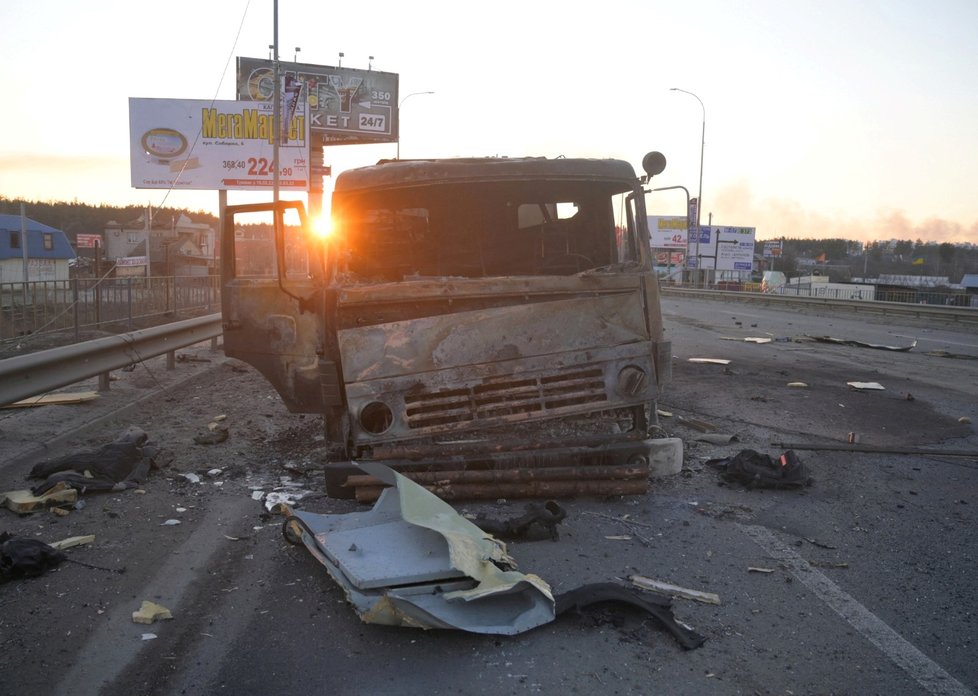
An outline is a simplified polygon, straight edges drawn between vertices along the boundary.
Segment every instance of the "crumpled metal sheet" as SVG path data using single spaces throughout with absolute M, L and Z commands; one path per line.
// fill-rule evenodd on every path
M 359 463 L 360 468 L 391 485 L 370 511 L 331 515 L 294 511 L 291 516 L 304 528 L 300 539 L 342 588 L 363 622 L 424 628 L 449 628 L 488 634 L 517 634 L 554 620 L 556 606 L 549 585 L 540 577 L 518 571 L 504 544 L 458 514 L 452 507 L 417 484 L 380 463 Z

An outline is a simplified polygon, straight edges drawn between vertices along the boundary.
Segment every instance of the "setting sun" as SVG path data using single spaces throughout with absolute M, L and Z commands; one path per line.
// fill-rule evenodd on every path
M 312 217 L 310 228 L 311 232 L 317 237 L 322 240 L 324 240 L 331 236 L 333 231 L 332 222 L 329 216 L 325 215 Z

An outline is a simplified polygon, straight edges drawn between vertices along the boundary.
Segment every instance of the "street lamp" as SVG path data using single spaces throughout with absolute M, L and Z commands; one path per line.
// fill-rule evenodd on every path
M 430 95 L 436 93 L 433 91 L 423 91 L 421 92 L 415 92 L 407 95 L 398 103 L 398 126 L 397 149 L 396 159 L 400 160 L 400 113 L 401 107 L 410 97 L 418 95 Z
M 702 112 L 701 158 L 700 156 L 699 187 L 697 201 L 696 217 L 697 253 L 697 274 L 700 274 L 698 251 L 699 240 L 700 212 L 702 208 L 702 187 L 703 165 L 705 142 L 705 107 L 701 99 L 695 94 L 686 90 L 674 87 L 669 90 L 687 94 L 695 98 L 700 104 Z

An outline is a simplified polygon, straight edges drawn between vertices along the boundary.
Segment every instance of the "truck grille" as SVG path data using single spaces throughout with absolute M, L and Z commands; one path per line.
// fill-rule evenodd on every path
M 576 410 L 583 405 L 599 405 L 607 402 L 603 370 L 599 367 L 590 367 L 557 374 L 550 374 L 533 377 L 495 377 L 467 387 L 429 391 L 413 392 L 405 396 L 406 415 L 409 428 L 413 430 L 434 427 L 450 423 L 501 420 L 522 420 L 529 416 L 559 413 L 564 410 Z

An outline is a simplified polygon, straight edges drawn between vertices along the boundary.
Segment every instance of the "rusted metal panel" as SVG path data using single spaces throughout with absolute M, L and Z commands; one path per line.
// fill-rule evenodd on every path
M 443 442 L 436 445 L 423 445 L 408 443 L 393 446 L 379 445 L 372 448 L 372 459 L 377 460 L 429 460 L 433 459 L 448 460 L 454 457 L 461 461 L 504 454 L 542 450 L 553 450 L 554 444 L 551 439 L 540 436 L 519 438 L 494 436 Z M 559 457 L 579 449 L 610 453 L 620 446 L 644 440 L 647 436 L 646 432 L 635 431 L 618 433 L 613 438 L 607 433 L 584 436 L 561 435 Z
M 388 305 L 437 298 L 450 299 L 454 301 L 469 299 L 509 297 L 522 298 L 533 302 L 535 297 L 586 292 L 604 294 L 636 291 L 640 289 L 641 276 L 629 274 L 602 272 L 594 272 L 571 276 L 549 276 L 517 277 L 410 279 L 403 282 L 346 285 L 338 291 L 338 300 L 341 305 L 348 306 Z
M 641 495 L 647 492 L 648 480 L 644 478 L 640 480 L 565 480 L 512 483 L 499 482 L 467 484 L 446 483 L 430 484 L 423 486 L 445 501 L 466 500 L 489 500 L 501 498 L 515 499 L 532 498 L 561 498 L 591 496 Z M 356 499 L 360 502 L 371 502 L 377 499 L 382 491 L 383 487 L 363 487 L 356 489 Z
M 648 340 L 641 296 L 634 294 L 594 298 L 579 298 L 458 313 L 339 331 L 340 350 L 344 357 L 344 377 L 348 383 L 433 371 L 447 368 L 607 347 Z
M 588 349 L 530 358 L 519 358 L 407 375 L 403 377 L 347 383 L 347 399 L 354 422 L 354 438 L 361 443 L 384 443 L 406 438 L 418 438 L 440 433 L 534 421 L 642 404 L 655 398 L 656 390 L 650 343 L 640 342 L 601 349 Z M 390 417 L 381 427 L 369 431 L 360 417 L 367 405 L 383 403 Z M 642 369 L 649 377 L 638 391 L 624 393 L 620 376 L 627 366 Z
M 619 190 L 627 190 L 634 185 L 635 173 L 630 164 L 621 160 L 572 158 L 553 159 L 520 157 L 516 158 L 459 158 L 443 160 L 388 161 L 383 164 L 344 171 L 337 178 L 334 191 L 341 193 L 365 189 L 439 185 L 452 182 L 474 184 L 512 180 L 523 182 L 532 179 L 547 181 L 563 180 L 592 180 L 603 184 L 616 183 Z
M 414 481 L 425 485 L 452 482 L 465 484 L 472 483 L 492 483 L 496 482 L 519 483 L 548 480 L 575 480 L 604 479 L 627 480 L 647 478 L 649 474 L 648 464 L 640 465 L 569 467 L 551 467 L 493 470 L 447 471 L 425 472 L 402 472 L 406 477 Z M 349 476 L 345 485 L 352 487 L 373 486 L 381 485 L 380 481 L 370 476 Z

